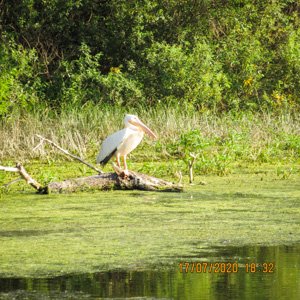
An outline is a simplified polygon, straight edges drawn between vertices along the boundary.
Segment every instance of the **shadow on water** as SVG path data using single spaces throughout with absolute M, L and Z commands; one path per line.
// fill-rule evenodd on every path
M 182 272 L 180 272 L 180 264 L 176 262 L 176 266 L 162 269 L 157 268 L 152 270 L 140 271 L 130 271 L 122 270 L 111 272 L 102 272 L 90 274 L 72 275 L 49 278 L 0 278 L 0 299 L 94 299 L 109 298 L 122 299 L 126 298 L 145 299 L 300 299 L 300 244 L 289 246 L 268 246 L 220 247 L 213 253 L 201 254 L 197 257 L 185 258 L 182 262 Z M 218 262 L 230 265 L 236 262 L 238 269 L 234 272 L 226 272 L 216 268 Z M 192 265 L 200 267 L 192 272 Z M 215 267 L 209 268 L 210 262 Z M 206 263 L 208 267 L 204 270 Z M 188 272 L 185 270 L 188 265 Z

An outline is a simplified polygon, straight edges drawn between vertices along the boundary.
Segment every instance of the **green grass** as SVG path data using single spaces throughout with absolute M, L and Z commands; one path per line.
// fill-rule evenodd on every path
M 198 155 L 194 169 L 197 174 L 210 174 L 225 175 L 230 173 L 237 164 L 259 164 L 263 163 L 288 165 L 293 164 L 298 164 L 300 160 L 300 122 L 299 115 L 291 113 L 282 114 L 254 113 L 226 114 L 217 116 L 207 112 L 202 113 L 194 111 L 171 108 L 134 109 L 129 113 L 135 113 L 158 134 L 159 139 L 155 142 L 146 137 L 141 144 L 129 157 L 129 162 L 144 162 L 142 170 L 152 172 L 166 176 L 175 176 L 176 172 L 180 171 L 186 175 L 188 171 L 188 164 L 191 152 Z M 34 160 L 47 164 L 53 164 L 66 159 L 63 155 L 49 145 L 45 144 L 34 150 L 39 141 L 35 134 L 40 134 L 52 140 L 71 152 L 93 163 L 101 145 L 101 141 L 108 135 L 123 127 L 124 109 L 93 106 L 69 109 L 59 114 L 47 109 L 37 111 L 33 114 L 28 113 L 18 114 L 2 120 L 0 124 L 0 163 L 12 164 L 16 161 L 30 164 Z

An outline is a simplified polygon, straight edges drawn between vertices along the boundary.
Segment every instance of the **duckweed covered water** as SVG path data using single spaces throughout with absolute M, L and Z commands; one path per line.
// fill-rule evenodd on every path
M 239 267 L 236 273 L 209 272 L 209 268 L 204 272 L 197 272 L 181 273 L 178 267 L 161 270 L 131 271 L 122 270 L 109 272 L 103 272 L 61 276 L 50 278 L 0 278 L 0 299 L 101 299 L 105 298 L 126 299 L 214 299 L 299 299 L 300 289 L 300 261 L 299 257 L 300 245 L 297 246 L 261 246 L 227 247 L 216 248 L 214 253 L 199 253 L 198 262 L 209 257 L 210 261 L 222 261 L 230 264 L 234 261 L 238 263 Z M 264 273 L 262 268 L 252 269 L 248 267 L 255 263 L 259 266 L 267 261 L 275 265 L 273 271 Z
M 246 286 L 248 290 L 259 288 L 270 288 L 271 284 L 276 286 L 272 292 L 281 293 L 281 284 L 289 288 L 293 287 L 289 300 L 299 294 L 299 288 L 300 202 L 300 181 L 299 174 L 295 174 L 286 181 L 265 172 L 234 174 L 227 177 L 217 177 L 197 178 L 195 185 L 187 188 L 185 193 L 155 193 L 134 191 L 85 193 L 62 195 L 39 196 L 27 192 L 2 195 L 0 202 L 0 257 L 1 297 L 9 297 L 19 292 L 22 300 L 22 293 L 42 293 L 46 298 L 53 293 L 64 293 L 65 297 L 91 297 L 151 297 L 176 298 L 186 294 L 187 300 L 192 295 L 190 291 L 197 290 L 196 295 L 200 295 L 201 286 L 218 300 L 220 292 L 233 293 L 236 288 L 241 291 Z M 197 262 L 238 261 L 241 270 L 235 274 L 220 274 L 179 273 L 178 263 L 182 261 Z M 274 274 L 264 274 L 260 272 L 245 273 L 245 261 L 260 263 L 274 261 L 276 268 Z M 207 185 L 198 185 L 204 179 Z

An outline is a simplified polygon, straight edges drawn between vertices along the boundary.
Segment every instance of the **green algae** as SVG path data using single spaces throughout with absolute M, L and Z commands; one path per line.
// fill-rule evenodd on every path
M 267 245 L 283 245 L 300 243 L 300 174 L 296 172 L 286 180 L 280 179 L 272 167 L 252 170 L 238 170 L 225 177 L 212 176 L 196 177 L 195 185 L 187 185 L 184 193 L 158 193 L 134 191 L 115 191 L 71 194 L 67 195 L 35 195 L 26 190 L 21 193 L 14 188 L 10 193 L 4 193 L 0 201 L 0 276 L 5 277 L 46 277 L 74 273 L 88 273 L 119 269 L 139 270 L 160 268 L 178 261 L 183 258 L 198 256 L 202 253 L 214 252 L 216 247 L 224 246 Z
M 210 272 L 209 268 L 191 272 L 191 262 L 189 272 L 185 273 L 185 265 L 181 273 L 179 264 L 173 268 L 153 270 L 134 271 L 130 270 L 120 270 L 82 274 L 75 274 L 46 278 L 0 278 L 0 299 L 112 299 L 225 299 L 298 299 L 300 294 L 300 259 L 299 255 L 300 245 L 267 246 L 219 247 L 214 255 L 215 261 L 238 262 L 238 268 L 236 273 Z M 261 264 L 270 262 L 275 266 L 271 273 L 262 272 Z M 254 263 L 258 264 L 255 272 L 246 267 Z M 203 262 L 203 256 L 196 259 Z

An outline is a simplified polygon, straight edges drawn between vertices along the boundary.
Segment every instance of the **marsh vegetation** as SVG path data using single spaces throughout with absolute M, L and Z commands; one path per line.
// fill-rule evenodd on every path
M 133 154 L 134 161 L 147 161 L 144 167 L 171 177 L 177 172 L 186 173 L 191 152 L 198 156 L 194 170 L 198 174 L 229 174 L 234 164 L 244 163 L 295 163 L 299 161 L 300 144 L 299 135 L 299 67 L 299 5 L 297 1 L 274 1 L 262 3 L 245 0 L 226 3 L 222 1 L 104 1 L 80 0 L 47 2 L 39 1 L 13 3 L 4 0 L 0 5 L 1 31 L 0 57 L 1 61 L 0 100 L 0 159 L 8 161 L 19 159 L 36 160 L 47 162 L 60 158 L 50 149 L 40 148 L 36 151 L 32 151 L 38 142 L 34 136 L 37 132 L 51 139 L 70 151 L 93 162 L 100 143 L 108 134 L 120 128 L 125 112 L 136 113 L 150 125 L 159 135 L 159 141 L 155 144 L 145 141 L 139 151 Z M 157 166 L 156 162 L 162 162 L 162 167 Z M 168 159 L 168 168 L 163 164 Z
M 299 253 L 300 185 L 300 68 L 299 1 L 191 1 L 97 1 L 89 0 L 37 1 L 0 1 L 0 165 L 14 166 L 16 161 L 22 162 L 31 175 L 42 184 L 95 174 L 89 168 L 74 162 L 47 144 L 37 147 L 39 140 L 35 134 L 40 134 L 87 161 L 94 163 L 101 142 L 109 134 L 121 128 L 125 112 L 136 114 L 160 136 L 156 143 L 145 138 L 128 160 L 129 169 L 178 182 L 181 177 L 186 191 L 179 195 L 135 192 L 90 192 L 65 195 L 35 195 L 24 182 L 13 182 L 16 174 L 0 172 L 0 297 L 61 297 L 61 290 L 70 291 L 66 298 L 141 296 L 174 297 L 192 298 L 192 294 L 200 296 L 204 289 L 207 296 L 219 297 L 226 289 L 226 295 L 249 299 L 258 288 L 261 296 L 277 298 L 287 294 L 290 299 L 299 299 Z M 216 277 L 178 274 L 178 261 L 238 261 L 242 268 L 253 258 L 260 262 L 270 259 L 279 264 L 275 274 L 265 277 L 239 273 L 230 277 L 221 273 Z M 193 186 L 188 183 L 189 163 L 195 155 Z M 108 164 L 103 171 L 113 171 Z M 105 287 L 100 287 L 98 280 L 103 280 Z M 90 293 L 80 294 L 86 287 Z
M 300 122 L 299 115 L 293 113 L 279 114 L 267 113 L 263 114 L 255 113 L 226 114 L 218 116 L 211 113 L 201 113 L 194 111 L 182 111 L 172 108 L 166 110 L 157 108 L 146 111 L 144 110 L 130 109 L 146 120 L 160 137 L 156 143 L 146 138 L 136 151 L 132 153 L 129 162 L 145 162 L 137 171 L 148 172 L 153 172 L 153 175 L 176 177 L 176 172 L 180 171 L 186 176 L 188 172 L 187 164 L 190 159 L 190 152 L 198 155 L 195 166 L 195 174 L 212 174 L 227 175 L 237 164 L 247 164 L 252 165 L 264 163 L 279 165 L 294 165 L 299 161 L 300 149 Z M 111 108 L 103 109 L 94 106 L 80 109 L 69 110 L 56 115 L 50 111 L 46 111 L 35 114 L 19 115 L 4 119 L 0 130 L 1 160 L 11 164 L 17 160 L 30 161 L 39 161 L 51 166 L 55 160 L 62 161 L 66 159 L 60 152 L 46 144 L 33 151 L 40 141 L 34 134 L 40 134 L 51 139 L 64 148 L 94 164 L 101 142 L 107 135 L 123 127 L 122 121 L 126 109 L 119 109 Z M 297 169 L 293 169 L 289 172 L 293 173 Z

